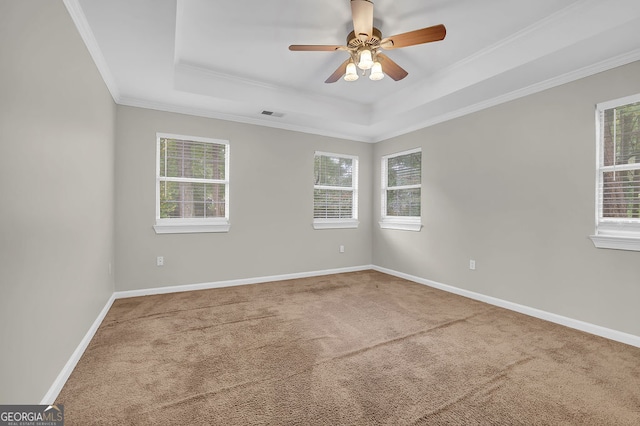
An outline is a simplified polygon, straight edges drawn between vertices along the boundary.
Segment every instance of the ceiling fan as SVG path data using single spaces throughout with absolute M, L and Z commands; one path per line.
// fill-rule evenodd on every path
M 359 77 L 356 67 L 363 71 L 370 70 L 369 78 L 373 80 L 380 80 L 386 74 L 396 81 L 403 80 L 409 73 L 380 51 L 400 48 L 442 40 L 446 37 L 446 29 L 444 25 L 438 25 L 383 38 L 380 30 L 373 26 L 373 3 L 368 0 L 351 0 L 351 7 L 354 31 L 348 34 L 346 46 L 334 45 L 289 45 L 289 51 L 347 51 L 350 57 L 338 67 L 324 83 L 333 83 L 337 81 L 343 76 L 346 81 L 356 81 Z

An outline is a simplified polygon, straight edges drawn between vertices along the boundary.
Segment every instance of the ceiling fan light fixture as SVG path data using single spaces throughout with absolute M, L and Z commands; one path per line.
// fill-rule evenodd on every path
M 373 60 L 371 50 L 367 48 L 363 49 L 359 52 L 359 57 L 358 68 L 362 69 L 363 70 L 367 70 L 371 69 L 374 63 Z
M 345 81 L 356 81 L 359 77 L 357 71 L 356 66 L 353 62 L 349 62 L 351 63 L 347 64 L 346 71 L 344 78 Z
M 376 81 L 380 80 L 384 78 L 384 74 L 382 70 L 382 66 L 380 62 L 376 61 L 372 66 L 369 78 L 372 80 Z
M 339 51 L 348 52 L 349 56 L 327 79 L 324 83 L 334 83 L 342 77 L 348 81 L 354 81 L 358 79 L 358 72 L 362 71 L 360 76 L 365 76 L 369 71 L 369 78 L 374 81 L 382 79 L 387 76 L 396 82 L 406 77 L 409 73 L 380 51 L 381 50 L 401 48 L 443 40 L 446 35 L 446 27 L 441 24 L 407 32 L 383 38 L 382 33 L 379 29 L 373 26 L 375 22 L 373 15 L 373 0 L 350 0 L 353 25 L 353 30 L 346 36 L 346 45 L 289 45 L 289 51 Z M 384 62 L 384 72 L 381 65 L 380 61 Z

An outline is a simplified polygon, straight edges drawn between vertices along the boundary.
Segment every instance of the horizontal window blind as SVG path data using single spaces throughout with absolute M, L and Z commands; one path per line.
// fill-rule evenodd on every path
M 314 159 L 314 219 L 357 219 L 357 157 L 316 152 Z
M 383 163 L 382 167 L 383 173 L 383 216 L 402 217 L 419 217 L 421 213 L 421 150 L 416 150 L 391 156 L 383 157 Z
M 421 199 L 420 188 L 410 188 L 412 189 L 392 190 L 387 190 L 387 216 L 420 216 L 420 209 Z
M 640 102 L 637 102 L 599 110 L 600 132 L 600 162 L 597 194 L 599 205 L 599 219 L 612 221 L 640 222 Z
M 388 158 L 388 164 L 387 169 L 388 175 L 387 180 L 389 188 L 394 187 L 399 187 L 409 185 L 419 185 L 421 182 L 421 151 L 408 154 Z
M 320 155 L 316 155 L 315 160 L 315 173 L 316 179 L 315 184 L 325 186 L 334 186 L 348 188 L 352 188 L 353 178 L 353 159 L 334 156 Z
M 160 176 L 165 177 L 177 177 L 216 180 L 225 180 L 225 155 L 226 145 L 213 143 L 160 138 Z
M 200 218 L 225 217 L 226 210 L 225 201 L 225 184 L 196 183 L 192 182 L 172 182 L 160 181 L 160 198 L 161 218 Z
M 227 178 L 228 158 L 228 145 L 223 143 L 164 137 L 158 137 L 158 174 L 157 179 L 158 191 L 158 219 L 199 219 L 226 218 L 228 211 L 228 182 Z
M 351 191 L 321 189 L 314 189 L 314 218 L 330 218 L 334 219 L 345 218 L 353 218 L 353 192 Z

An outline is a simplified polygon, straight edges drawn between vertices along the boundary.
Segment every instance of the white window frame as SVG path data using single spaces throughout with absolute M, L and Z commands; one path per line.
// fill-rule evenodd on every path
M 390 154 L 382 157 L 381 162 L 381 219 L 379 223 L 380 228 L 385 229 L 393 229 L 419 232 L 422 227 L 422 216 L 387 216 L 387 191 L 391 189 L 409 189 L 418 188 L 421 190 L 422 184 L 388 187 L 388 163 L 389 159 L 422 151 L 421 147 L 409 150 Z M 421 192 L 421 201 L 422 199 L 422 190 Z M 422 160 L 421 165 L 422 168 Z
M 208 138 L 164 133 L 156 133 L 156 194 L 155 196 L 156 208 L 154 231 L 158 234 L 191 233 L 213 233 L 228 232 L 230 228 L 229 213 L 229 170 L 230 148 L 228 140 L 224 140 Z M 225 177 L 223 180 L 217 179 L 207 179 L 167 178 L 160 176 L 160 140 L 164 138 L 225 145 Z M 209 183 L 225 184 L 225 218 L 160 218 L 160 181 L 206 182 Z
M 352 191 L 352 218 L 313 218 L 313 228 L 317 230 L 324 229 L 340 229 L 357 228 L 359 224 L 358 217 L 358 178 L 359 160 L 358 156 L 325 152 L 317 150 L 314 154 L 314 174 L 315 172 L 315 157 L 319 156 L 323 156 L 350 159 L 352 160 L 352 187 L 344 187 L 320 185 L 314 184 L 314 191 L 317 189 L 332 190 Z
M 634 166 L 624 165 L 604 166 L 604 130 L 602 121 L 604 117 L 604 111 L 609 109 L 640 102 L 640 94 L 596 104 L 596 127 L 596 193 L 595 220 L 596 218 L 595 234 L 589 237 L 597 248 L 640 251 L 640 220 L 611 218 L 603 218 L 603 201 L 601 195 L 601 188 L 603 184 L 603 173 L 607 171 L 620 171 L 638 168 L 637 164 Z

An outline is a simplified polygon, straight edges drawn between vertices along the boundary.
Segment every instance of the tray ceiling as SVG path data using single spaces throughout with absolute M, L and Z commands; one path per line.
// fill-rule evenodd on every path
M 406 79 L 396 82 L 387 77 L 378 82 L 363 78 L 351 83 L 341 80 L 331 85 L 323 82 L 348 56 L 345 52 L 289 52 L 289 44 L 344 44 L 347 33 L 352 30 L 349 1 L 284 0 L 229 2 L 202 0 L 64 0 L 116 103 L 218 118 L 369 142 L 376 142 L 563 83 L 640 59 L 640 3 L 636 0 L 455 0 L 376 0 L 373 20 L 385 36 L 443 23 L 447 28 L 447 37 L 440 42 L 387 51 L 387 55 L 410 73 Z M 280 113 L 269 116 L 260 113 L 265 110 Z

